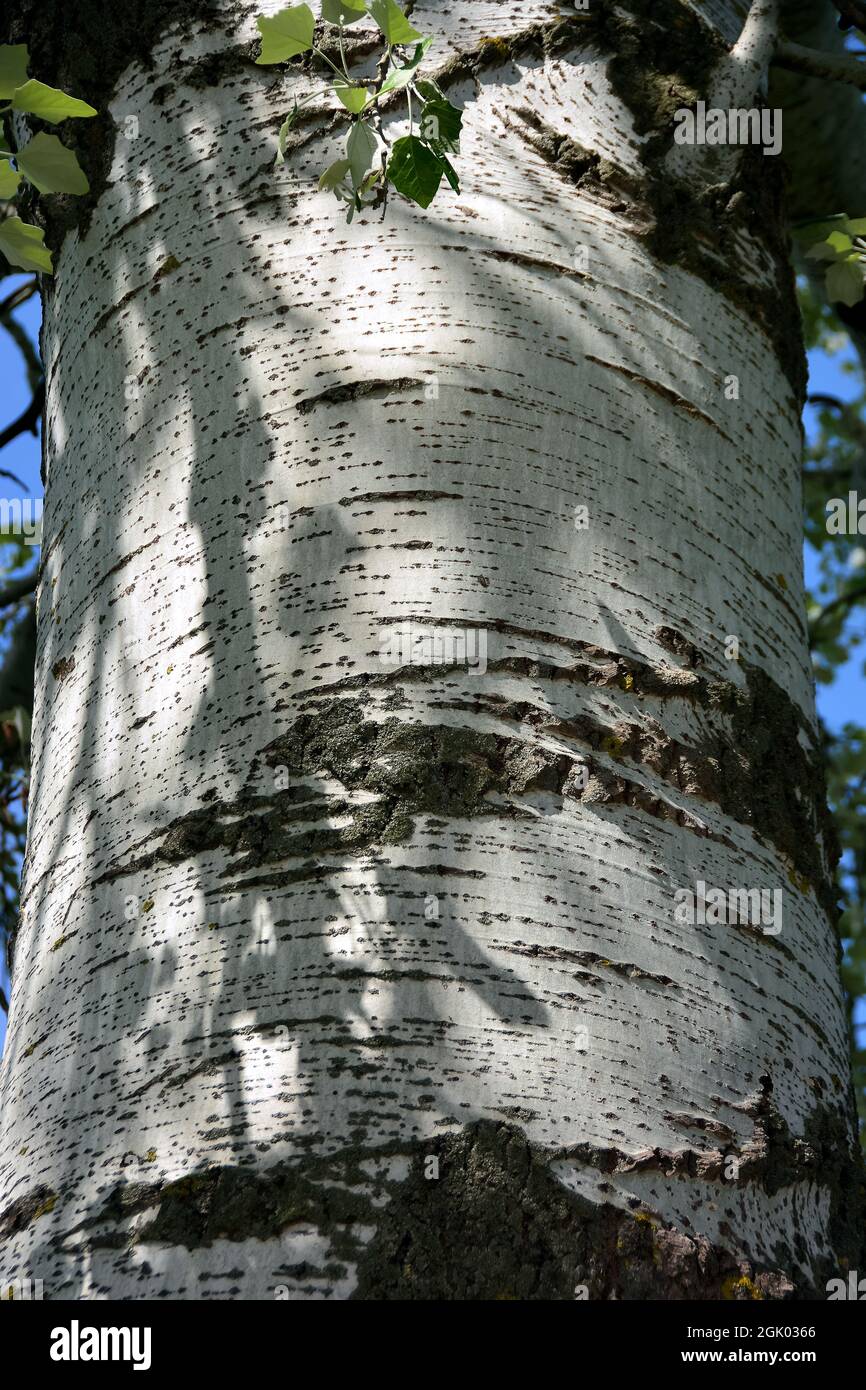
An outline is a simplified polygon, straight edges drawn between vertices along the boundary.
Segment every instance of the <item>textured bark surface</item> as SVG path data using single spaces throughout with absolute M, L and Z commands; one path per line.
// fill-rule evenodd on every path
M 129 17 L 87 4 L 61 54 L 45 26 L 41 52 L 57 76 L 99 32 L 106 117 L 84 136 L 95 192 L 87 206 L 43 209 L 61 250 L 45 316 L 47 490 L 28 859 L 0 1105 L 0 1274 L 41 1276 L 47 1297 L 539 1298 L 808 1297 L 857 1254 L 858 1176 L 826 826 L 803 610 L 799 462 L 803 361 L 782 217 L 780 168 L 752 148 L 721 187 L 698 157 L 688 179 L 667 172 L 671 111 L 708 93 L 714 67 L 741 30 L 743 5 L 628 2 L 569 19 L 544 0 L 431 0 L 413 7 L 452 99 L 466 103 L 460 197 L 443 193 L 426 214 L 398 200 L 346 227 L 334 200 L 314 187 L 346 131 L 322 109 L 302 125 L 284 172 L 271 175 L 275 133 L 310 72 L 255 68 L 254 15 L 280 6 L 213 2 L 176 24 L 169 5 Z M 784 889 L 783 931 L 676 922 L 675 891 L 696 884 Z M 483 632 L 487 663 L 382 663 L 382 639 L 410 620 L 419 646 Z M 360 37 L 352 53 L 372 70 L 379 51 Z

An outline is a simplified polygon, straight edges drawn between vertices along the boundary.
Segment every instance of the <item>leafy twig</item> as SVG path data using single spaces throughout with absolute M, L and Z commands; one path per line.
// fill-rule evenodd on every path
M 43 194 L 63 193 L 80 194 L 89 192 L 89 185 L 73 151 L 63 144 L 57 136 L 40 131 L 19 149 L 13 135 L 10 113 L 24 112 L 53 124 L 69 119 L 96 116 L 96 110 L 85 102 L 28 77 L 29 55 L 26 45 L 0 45 L 0 114 L 3 133 L 0 151 L 0 200 L 7 205 L 0 221 L 0 251 L 10 265 L 28 271 L 53 273 L 51 253 L 44 245 L 44 233 L 39 227 L 22 221 L 12 210 L 12 200 L 18 197 L 21 183 L 24 179 Z
M 395 0 L 322 0 L 322 18 L 337 26 L 342 74 L 320 45 L 315 44 L 315 17 L 307 4 L 292 5 L 273 16 L 259 16 L 256 20 L 262 40 L 258 64 L 275 64 L 309 53 L 324 60 L 338 78 L 332 89 L 351 120 L 345 157 L 337 160 L 322 174 L 318 187 L 330 190 L 346 208 L 348 222 L 363 208 L 381 203 L 387 207 L 387 183 L 424 208 L 428 207 L 444 178 L 459 193 L 459 179 L 447 156 L 458 151 L 463 114 L 450 103 L 436 83 L 420 76 L 419 69 L 432 39 L 422 37 Z M 347 67 L 343 37 L 344 26 L 370 15 L 386 42 L 374 79 L 352 78 Z M 390 148 L 382 130 L 382 105 L 405 87 L 409 114 L 409 132 Z M 299 116 L 298 102 L 279 131 L 277 162 L 284 163 L 289 135 Z M 420 102 L 419 133 L 415 134 L 413 94 Z M 387 157 L 377 164 L 381 145 Z

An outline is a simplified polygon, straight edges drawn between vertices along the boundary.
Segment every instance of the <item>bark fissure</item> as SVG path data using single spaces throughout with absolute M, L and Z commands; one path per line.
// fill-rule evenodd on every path
M 308 414 L 322 405 L 335 404 L 343 404 L 365 398 L 384 400 L 393 394 L 424 389 L 425 382 L 420 379 L 405 377 L 390 379 L 367 379 L 333 386 L 312 397 L 305 398 L 297 402 L 296 408 L 300 414 Z
M 363 702 L 347 697 L 324 701 L 261 752 L 267 767 L 284 767 L 293 779 L 330 774 L 349 792 L 372 792 L 378 799 L 362 806 L 296 788 L 267 796 L 212 803 L 176 819 L 154 834 L 161 846 L 103 871 L 98 883 L 144 871 L 159 862 L 177 863 L 196 854 L 221 848 L 238 857 L 222 873 L 234 875 L 288 858 L 315 860 L 315 856 L 364 851 L 411 838 L 417 816 L 436 815 L 459 819 L 504 814 L 498 796 L 511 802 L 510 814 L 520 814 L 519 799 L 534 792 L 550 792 L 587 804 L 624 804 L 671 821 L 702 836 L 713 836 L 687 797 L 714 803 L 727 815 L 774 843 L 790 862 L 791 883 L 800 889 L 810 883 L 831 915 L 835 915 L 835 843 L 825 805 L 821 759 L 802 747 L 802 717 L 783 692 L 759 671 L 749 671 L 747 689 L 699 678 L 707 703 L 723 710 L 730 725 L 703 748 L 689 748 L 667 735 L 659 723 L 625 720 L 605 725 L 586 713 L 567 720 L 552 717 L 539 705 L 490 694 L 472 700 L 434 700 L 430 707 L 486 713 L 529 731 L 582 744 L 596 754 L 587 781 L 578 776 L 584 764 L 577 752 L 558 752 L 528 739 L 489 734 L 471 726 L 421 725 L 390 717 L 381 722 L 369 719 Z M 647 767 L 677 794 L 680 805 L 619 772 L 631 764 Z M 350 826 L 295 830 L 297 823 L 317 818 L 309 803 L 319 800 L 319 819 L 350 815 Z M 445 671 L 425 667 L 428 679 Z M 615 684 L 622 688 L 617 662 Z M 407 673 L 389 673 L 394 682 Z
M 837 1117 L 820 1105 L 808 1121 L 803 1139 L 795 1138 L 772 1104 L 770 1079 L 764 1077 L 760 1095 L 746 1104 L 754 1117 L 755 1137 L 741 1150 L 654 1149 L 634 1154 L 586 1143 L 547 1153 L 510 1122 L 479 1121 L 405 1149 L 398 1144 L 353 1148 L 324 1157 L 277 1163 L 262 1171 L 216 1165 L 174 1180 L 123 1183 L 80 1225 L 58 1230 L 52 1240 L 60 1249 L 85 1232 L 91 1250 L 173 1245 L 192 1250 L 218 1242 L 269 1241 L 295 1226 L 310 1225 L 328 1238 L 327 1273 L 334 1278 L 340 1266 L 356 1266 L 355 1299 L 536 1299 L 611 1298 L 774 1299 L 820 1297 L 816 1287 L 832 1264 L 827 1258 L 804 1272 L 801 1251 L 778 1249 L 776 1268 L 745 1257 L 741 1251 L 676 1231 L 645 1201 L 593 1203 L 563 1185 L 552 1169 L 567 1160 L 605 1176 L 652 1172 L 724 1188 L 724 1162 L 737 1158 L 741 1180 L 772 1194 L 797 1183 L 816 1183 L 831 1194 L 836 1261 L 860 1258 L 863 1184 Z M 7 1235 L 54 1206 L 58 1195 L 37 1189 L 0 1215 L 0 1231 Z M 387 1159 L 409 1158 L 407 1177 L 388 1177 Z M 372 1240 L 358 1233 L 374 1227 Z

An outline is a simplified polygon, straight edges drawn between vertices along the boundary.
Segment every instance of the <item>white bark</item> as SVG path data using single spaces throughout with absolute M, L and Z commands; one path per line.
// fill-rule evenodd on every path
M 113 117 L 137 116 L 138 139 L 117 138 L 110 178 L 85 235 L 67 234 L 45 317 L 48 471 L 29 847 L 1 1101 L 0 1213 L 40 1192 L 0 1246 L 2 1278 L 30 1269 L 51 1297 L 196 1297 L 349 1296 L 375 1228 L 415 1156 L 474 1120 L 507 1120 L 544 1151 L 565 1188 L 629 1214 L 632 1197 L 653 1220 L 806 1284 L 828 1252 L 832 1195 L 817 1171 L 772 1190 L 748 1169 L 762 1146 L 762 1085 L 796 1137 L 821 1099 L 842 1113 L 848 1084 L 847 1044 L 834 934 L 814 889 L 754 816 L 734 815 L 706 790 L 719 747 L 749 761 L 717 696 L 763 671 L 802 714 L 801 748 L 814 749 L 815 721 L 803 617 L 798 399 L 746 295 L 739 304 L 690 270 L 660 262 L 647 243 L 642 145 L 600 49 L 578 35 L 559 56 L 519 51 L 450 90 L 466 104 L 459 198 L 444 189 L 427 214 L 397 198 L 346 228 L 335 200 L 314 188 L 346 128 L 309 139 L 273 179 L 268 169 L 277 125 L 309 78 L 241 65 L 205 89 L 186 85 L 193 62 L 227 47 L 226 31 L 200 28 L 189 42 L 165 34 L 150 69 L 131 63 L 111 99 Z M 123 1216 L 106 1203 L 119 1184 L 165 1184 L 220 1164 L 261 1170 L 334 1158 L 316 1180 L 372 1199 L 368 1220 L 289 1219 L 262 1238 L 194 1246 L 146 1233 L 160 1200 Z M 553 17 L 543 0 L 427 2 L 412 17 L 442 57 Z M 785 889 L 782 936 L 674 921 L 674 891 L 696 884 Z M 382 631 L 409 618 L 419 631 L 486 633 L 487 671 L 382 667 Z M 572 182 L 542 154 L 539 122 L 617 166 L 612 183 Z M 405 750 L 381 738 L 364 773 L 364 723 L 456 730 Z M 736 270 L 761 294 L 775 283 L 772 252 L 743 231 Z M 170 858 L 155 856 L 180 818 L 219 803 L 209 843 L 176 829 Z M 366 843 L 358 827 L 385 795 L 394 814 Z M 231 42 L 247 41 L 270 2 L 246 5 Z M 265 751 L 308 718 L 307 752 Z M 701 11 L 729 34 L 739 7 L 717 3 Z M 740 1181 L 717 1175 L 722 1150 L 742 1157 Z M 681 634 L 702 658 L 695 668 L 664 629 Z M 228 827 L 246 821 L 245 840 L 231 848 Z M 586 763 L 593 778 L 583 792 L 572 769 Z M 725 659 L 728 636 L 738 637 L 741 662 Z

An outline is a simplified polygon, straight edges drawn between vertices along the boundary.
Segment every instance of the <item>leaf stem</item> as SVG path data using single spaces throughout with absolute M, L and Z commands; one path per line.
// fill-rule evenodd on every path
M 322 50 L 314 46 L 312 51 L 326 62 L 342 81 L 344 78 L 344 74 L 328 57 Z M 346 74 L 347 81 L 348 79 Z
M 346 61 L 343 40 L 343 27 L 341 24 L 338 35 L 340 55 L 343 70 L 348 83 L 352 80 L 349 76 Z

